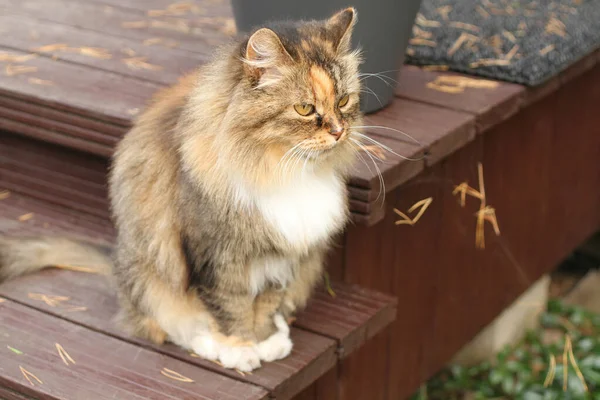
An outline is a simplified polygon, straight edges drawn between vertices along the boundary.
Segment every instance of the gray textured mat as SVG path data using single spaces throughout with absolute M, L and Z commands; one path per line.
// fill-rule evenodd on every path
M 423 0 L 406 57 L 408 63 L 419 65 L 447 65 L 451 70 L 529 85 L 537 85 L 552 77 L 587 54 L 600 47 L 600 0 L 516 0 Z

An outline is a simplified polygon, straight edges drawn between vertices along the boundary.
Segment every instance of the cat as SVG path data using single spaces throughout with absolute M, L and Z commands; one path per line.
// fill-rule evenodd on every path
M 167 340 L 227 367 L 249 372 L 267 362 L 287 357 L 293 348 L 288 322 L 303 306 L 322 277 L 324 257 L 334 237 L 343 230 L 349 216 L 345 180 L 357 152 L 351 136 L 362 121 L 360 106 L 359 52 L 351 47 L 351 36 L 358 14 L 350 7 L 325 20 L 275 23 L 254 30 L 241 41 L 220 48 L 211 62 L 179 80 L 177 84 L 158 92 L 118 145 L 109 174 L 109 195 L 117 236 L 112 261 L 84 245 L 59 238 L 0 238 L 0 280 L 52 265 L 96 263 L 110 266 L 120 301 L 119 323 L 129 333 L 160 343 Z

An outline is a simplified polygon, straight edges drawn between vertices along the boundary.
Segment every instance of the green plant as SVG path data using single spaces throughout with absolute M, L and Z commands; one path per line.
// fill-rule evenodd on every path
M 490 399 L 541 400 L 600 400 L 600 315 L 595 315 L 581 308 L 567 305 L 557 300 L 550 300 L 547 309 L 540 316 L 541 325 L 539 329 L 527 333 L 526 337 L 516 346 L 506 348 L 496 355 L 494 362 L 486 362 L 470 367 L 452 366 L 443 370 L 412 396 L 412 400 L 453 400 L 466 399 L 471 400 Z

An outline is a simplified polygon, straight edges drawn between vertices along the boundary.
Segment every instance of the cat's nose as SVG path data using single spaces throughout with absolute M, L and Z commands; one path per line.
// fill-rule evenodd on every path
M 343 126 L 340 124 L 331 124 L 329 128 L 329 133 L 333 136 L 334 136 L 336 141 L 338 141 L 340 138 L 344 130 Z

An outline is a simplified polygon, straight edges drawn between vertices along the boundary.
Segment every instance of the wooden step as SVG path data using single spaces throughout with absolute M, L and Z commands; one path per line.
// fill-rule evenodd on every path
M 16 74 L 0 74 L 0 129 L 106 158 L 110 156 L 118 139 L 124 134 L 155 91 L 176 81 L 179 76 L 206 62 L 211 56 L 216 46 L 228 41 L 234 32 L 231 7 L 227 1 L 195 0 L 196 8 L 177 16 L 176 20 L 169 16 L 159 16 L 170 4 L 170 0 L 129 0 L 125 3 L 91 0 L 74 1 L 66 0 L 0 0 L 0 24 L 11 33 L 0 37 L 0 52 L 14 56 L 13 64 L 30 67 L 29 72 Z M 368 165 L 358 160 L 349 185 L 352 213 L 355 222 L 371 225 L 381 220 L 385 212 L 381 191 L 389 191 L 413 177 L 425 168 L 425 155 L 432 154 L 431 160 L 438 161 L 475 137 L 474 119 L 471 114 L 413 100 L 397 99 L 385 109 L 366 118 L 363 133 L 380 142 L 388 148 L 385 161 L 370 160 L 367 154 L 363 155 Z M 142 65 L 132 64 L 132 60 L 141 61 Z
M 94 274 L 54 269 L 49 268 L 41 272 L 0 284 L 0 296 L 8 300 L 10 308 L 19 308 L 15 313 L 35 310 L 43 315 L 39 329 L 27 328 L 35 331 L 31 335 L 41 335 L 57 321 L 67 325 L 65 329 L 91 331 L 100 337 L 137 347 L 148 353 L 165 357 L 180 369 L 178 362 L 194 365 L 205 374 L 215 374 L 263 389 L 271 395 L 279 399 L 291 398 L 336 365 L 339 359 L 350 354 L 369 338 L 379 332 L 396 318 L 396 300 L 386 295 L 346 284 L 333 284 L 335 298 L 320 288 L 305 311 L 299 315 L 292 329 L 292 336 L 295 346 L 291 356 L 275 363 L 266 363 L 259 369 L 243 376 L 235 371 L 224 369 L 214 363 L 195 357 L 173 345 L 158 346 L 126 335 L 113 325 L 111 320 L 117 309 L 116 299 L 105 278 Z M 110 246 L 114 232 L 109 223 L 99 217 L 82 213 L 20 195 L 13 193 L 0 202 L 0 233 L 10 235 L 39 234 L 67 234 Z M 0 386 L 20 387 L 16 381 L 22 381 L 22 377 L 0 367 Z M 112 350 L 105 342 L 88 338 L 85 342 L 96 343 L 99 352 Z M 66 300 L 57 303 L 44 301 L 40 295 L 57 296 Z M 36 364 L 29 364 L 23 360 L 23 367 L 33 370 Z M 21 342 L 6 343 L 20 350 Z M 1 352 L 0 356 L 14 359 L 15 355 Z M 163 364 L 155 361 L 159 372 Z M 58 374 L 47 379 L 60 379 Z M 60 344 L 67 348 L 64 340 Z M 189 372 L 181 373 L 189 377 Z

